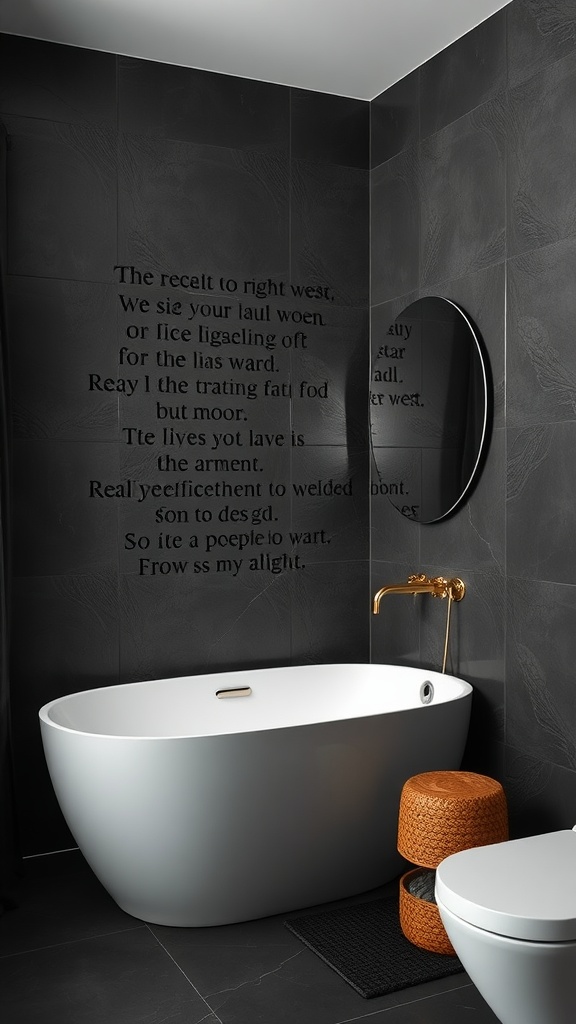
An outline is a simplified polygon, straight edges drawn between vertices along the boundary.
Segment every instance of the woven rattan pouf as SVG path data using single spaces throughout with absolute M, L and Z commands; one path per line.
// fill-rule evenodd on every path
M 508 840 L 508 815 L 505 795 L 501 785 L 496 780 L 475 773 L 456 771 L 436 771 L 413 776 L 405 783 L 401 794 L 398 829 L 398 851 L 408 860 L 422 868 L 434 870 L 445 857 L 469 848 Z M 435 903 L 414 894 L 413 888 L 422 872 L 411 870 L 400 879 L 400 923 L 404 934 L 412 943 L 434 952 L 447 953 L 454 952 L 445 932 Z

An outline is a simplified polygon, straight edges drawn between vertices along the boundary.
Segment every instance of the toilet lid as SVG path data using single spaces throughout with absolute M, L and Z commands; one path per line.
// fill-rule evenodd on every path
M 557 832 L 466 850 L 450 856 L 440 863 L 436 875 L 436 897 L 447 909 L 470 924 L 497 934 L 526 940 L 554 942 L 576 940 L 576 831 L 564 830 Z

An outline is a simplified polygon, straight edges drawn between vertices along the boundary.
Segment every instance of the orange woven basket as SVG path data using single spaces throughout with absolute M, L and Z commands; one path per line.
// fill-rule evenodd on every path
M 448 955 L 455 955 L 455 951 L 446 933 L 436 904 L 423 899 L 414 895 L 407 890 L 412 878 L 421 873 L 421 868 L 416 868 L 404 874 L 400 879 L 399 908 L 400 923 L 403 933 L 407 939 L 415 945 L 428 951 Z
M 398 830 L 398 851 L 409 861 L 420 866 L 435 869 L 445 857 L 465 849 L 508 840 L 508 815 L 506 799 L 502 786 L 494 779 L 474 773 L 455 771 L 435 771 L 414 776 L 405 783 L 401 794 Z

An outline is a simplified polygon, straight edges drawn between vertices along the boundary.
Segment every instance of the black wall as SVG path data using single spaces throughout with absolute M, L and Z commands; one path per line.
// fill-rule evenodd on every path
M 368 293 L 369 107 L 367 103 L 5 35 L 0 56 L 0 114 L 10 136 L 9 181 L 8 294 L 14 434 L 14 614 L 12 674 L 16 776 L 23 853 L 67 847 L 71 841 L 52 796 L 40 748 L 37 709 L 64 692 L 127 681 L 246 667 L 312 662 L 368 661 L 368 444 L 365 389 L 368 371 Z M 275 348 L 212 347 L 197 340 L 159 342 L 157 323 L 196 331 L 198 323 L 156 313 L 158 302 L 175 301 L 233 306 L 230 320 L 201 317 L 207 328 L 265 329 L 275 335 Z M 226 482 L 242 493 L 142 501 L 117 489 L 127 480 L 163 485 L 186 480 L 207 487 Z M 257 398 L 196 395 L 196 380 L 252 386 Z M 193 420 L 196 407 L 245 410 L 238 422 Z M 204 445 L 163 446 L 163 427 L 205 436 Z M 238 300 L 261 312 L 269 305 L 270 323 L 238 321 Z M 274 353 L 273 367 L 231 369 L 229 355 L 267 359 Z M 161 274 L 206 275 L 194 288 L 162 285 Z M 222 457 L 253 462 L 196 471 L 196 459 Z M 323 298 L 295 299 L 289 285 L 322 286 Z M 139 379 L 133 394 L 105 389 L 104 380 Z M 121 347 L 146 356 L 145 367 L 120 365 Z M 160 507 L 186 513 L 175 526 L 155 521 Z M 240 551 L 227 538 L 250 529 L 259 535 Z M 181 550 L 160 550 L 160 533 L 183 537 Z M 292 386 L 292 395 L 264 396 L 265 381 Z M 119 295 L 150 303 L 135 315 L 125 313 Z M 225 360 L 219 371 L 195 366 L 194 354 Z M 280 327 L 276 309 L 290 309 L 304 320 Z M 247 281 L 267 282 L 258 301 L 242 290 Z M 274 439 L 270 449 L 250 446 L 248 431 Z M 187 460 L 185 470 L 159 467 L 160 456 Z M 231 446 L 213 451 L 214 432 L 231 434 Z M 184 574 L 151 567 L 187 560 Z M 157 405 L 176 414 L 185 407 L 184 419 L 160 418 Z M 179 391 L 159 393 L 160 379 L 168 376 Z M 274 521 L 259 522 L 257 510 L 271 508 Z M 267 554 L 286 560 L 260 569 Z M 154 365 L 157 352 L 167 352 L 168 365 Z M 224 538 L 208 552 L 208 534 Z M 292 484 L 313 485 L 299 497 Z M 144 370 L 149 371 L 150 393 L 144 394 Z M 271 498 L 269 485 L 286 493 Z M 149 548 L 132 546 L 142 536 Z
M 576 660 L 576 346 L 573 335 L 576 318 L 576 3 L 515 1 L 372 102 L 372 343 L 377 346 L 382 329 L 413 297 L 436 292 L 462 305 L 477 323 L 490 356 L 495 388 L 494 430 L 484 475 L 464 509 L 443 524 L 417 527 L 403 519 L 383 496 L 373 498 L 371 525 L 374 587 L 416 570 L 462 576 L 468 584 L 468 595 L 457 609 L 452 666 L 475 685 L 476 694 L 467 766 L 504 779 L 516 831 L 529 834 L 550 828 L 571 827 L 576 820 L 576 693 L 573 667 Z M 444 614 L 441 602 L 423 602 L 408 609 L 402 599 L 390 599 L 385 620 L 373 622 L 372 659 L 418 661 L 435 668 L 441 663 Z
M 451 668 L 475 684 L 476 695 L 466 766 L 504 779 L 516 833 L 573 825 L 576 818 L 576 629 L 575 464 L 576 421 L 576 244 L 576 2 L 514 0 L 510 5 L 374 100 L 372 104 L 5 36 L 0 61 L 0 113 L 9 133 L 9 303 L 15 447 L 15 542 L 13 694 L 18 796 L 24 853 L 59 848 L 70 841 L 55 806 L 41 755 L 36 714 L 40 704 L 66 691 L 136 679 L 268 664 L 368 660 L 440 666 L 446 605 L 427 599 L 386 598 L 379 619 L 370 616 L 370 594 L 414 571 L 463 576 L 469 592 L 454 614 Z M 117 379 L 128 321 L 119 304 L 118 263 L 152 272 L 151 298 L 162 299 L 156 274 L 200 270 L 240 282 L 251 279 L 329 287 L 329 299 L 290 306 L 321 312 L 326 326 L 311 331 L 309 349 L 279 353 L 278 380 L 329 385 L 326 399 L 256 399 L 244 429 L 283 435 L 287 442 L 259 455 L 263 486 L 285 484 L 288 494 L 274 500 L 275 527 L 288 557 L 299 551 L 286 541 L 291 529 L 317 537 L 300 555 L 304 569 L 224 571 L 177 577 L 140 574 L 139 552 L 125 548 L 128 532 L 159 541 L 148 510 L 131 499 L 89 499 L 88 480 L 168 479 L 157 465 L 158 448 L 126 444 L 129 425 L 158 430 L 153 402 L 87 389 L 90 372 Z M 383 496 L 369 497 L 366 399 L 369 377 L 367 309 L 371 286 L 373 348 L 392 317 L 417 296 L 437 292 L 461 304 L 476 322 L 489 353 L 495 390 L 494 427 L 485 470 L 468 503 L 450 521 L 425 528 L 403 519 Z M 352 494 L 297 496 L 291 484 L 323 480 L 351 488 Z M 199 375 L 189 361 L 180 375 L 192 388 Z M 222 500 L 187 505 L 218 515 Z M 251 371 L 234 379 L 262 383 L 268 374 Z M 124 293 L 142 297 L 144 288 L 132 284 Z M 132 325 L 152 324 L 148 314 L 132 319 Z M 287 443 L 293 430 L 305 443 Z

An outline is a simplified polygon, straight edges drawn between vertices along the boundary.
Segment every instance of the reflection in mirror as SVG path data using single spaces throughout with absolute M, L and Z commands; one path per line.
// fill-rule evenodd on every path
M 489 368 L 478 333 L 465 313 L 451 300 L 433 296 L 417 300 L 402 312 L 379 339 L 378 351 L 372 369 L 370 400 L 372 452 L 378 480 L 377 492 L 386 495 L 402 515 L 419 523 L 437 522 L 454 512 L 473 485 L 481 467 L 488 435 L 489 406 Z

